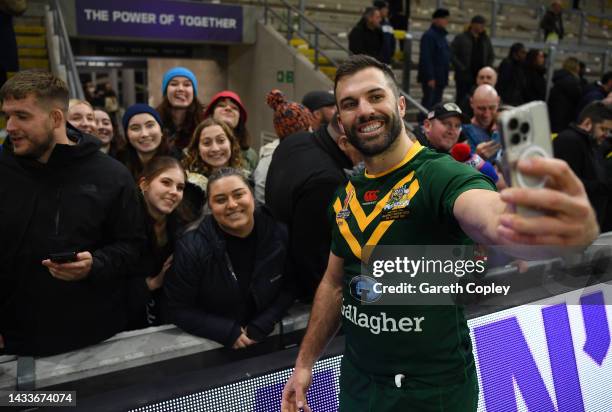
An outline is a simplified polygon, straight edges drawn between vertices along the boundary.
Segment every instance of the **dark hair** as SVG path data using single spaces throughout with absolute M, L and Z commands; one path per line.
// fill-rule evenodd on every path
M 239 118 L 238 123 L 232 131 L 235 138 L 236 138 L 239 145 L 240 149 L 245 150 L 249 149 L 250 147 L 251 136 L 246 127 L 245 120 L 242 115 L 241 109 Z M 208 108 L 210 118 L 214 117 L 214 111 L 217 105 L 222 101 L 227 99 L 230 100 L 239 106 L 241 106 L 235 100 L 230 97 L 223 97 L 216 100 L 212 106 Z
M 586 119 L 590 119 L 593 124 L 598 124 L 608 120 L 612 120 L 612 108 L 606 105 L 600 101 L 596 101 L 587 105 L 580 113 L 578 117 L 578 124 L 583 123 Z
M 525 63 L 526 67 L 533 69 L 539 68 L 543 67 L 537 64 L 537 58 L 540 53 L 543 53 L 543 51 L 539 49 L 530 49 L 527 54 L 526 56 Z
M 206 200 L 209 201 L 210 192 L 210 188 L 212 184 L 221 179 L 227 177 L 235 176 L 240 178 L 244 184 L 248 187 L 253 195 L 253 189 L 247 178 L 241 170 L 234 168 L 229 167 L 219 168 L 219 169 L 215 171 L 209 176 L 206 189 Z
M 334 93 L 336 93 L 337 86 L 340 80 L 344 77 L 350 76 L 362 70 L 373 67 L 383 72 L 391 89 L 397 98 L 400 94 L 393 71 L 386 65 L 374 58 L 363 54 L 359 54 L 351 56 L 338 67 L 335 78 L 334 87 Z
M 25 99 L 28 95 L 32 94 L 39 100 L 46 104 L 55 102 L 64 113 L 68 110 L 69 94 L 68 88 L 65 82 L 51 73 L 46 71 L 36 70 L 25 70 L 16 73 L 12 78 L 8 79 L 0 89 L 0 103 L 8 98 L 18 100 Z
M 128 136 L 129 128 L 126 132 L 126 146 L 117 154 L 117 159 L 125 165 L 131 173 L 136 181 L 143 171 L 145 165 L 143 165 L 137 152 L 130 142 Z M 170 151 L 166 135 L 164 134 L 162 129 L 162 134 L 160 143 L 153 157 L 168 155 Z
M 611 80 L 612 80 L 612 71 L 608 71 L 602 75 L 601 82 L 602 84 L 606 84 L 607 83 Z
M 180 130 L 173 122 L 172 113 L 173 108 L 168 99 L 167 95 L 164 95 L 162 103 L 156 108 L 161 118 L 164 125 L 163 131 L 166 136 L 174 137 L 174 145 L 181 149 L 187 146 L 196 127 L 201 123 L 204 118 L 204 112 L 205 108 L 194 93 L 193 99 L 189 106 L 186 109 L 186 113 L 183 124 L 179 126 Z M 176 136 L 171 136 L 173 134 Z
M 373 6 L 370 6 L 365 8 L 363 15 L 364 19 L 366 17 L 371 17 L 374 13 L 375 11 L 379 10 L 378 8 Z
M 389 3 L 387 1 L 383 0 L 374 0 L 373 2 L 373 6 L 378 9 L 387 8 L 389 7 Z
M 512 57 L 521 50 L 526 48 L 525 47 L 524 44 L 520 42 L 517 42 L 512 44 L 509 50 L 508 57 Z
M 98 106 L 94 106 L 93 110 L 103 112 L 107 114 L 111 122 L 113 129 L 113 137 L 110 143 L 110 147 L 108 153 L 111 157 L 116 158 L 121 151 L 125 149 L 126 144 L 126 139 L 123 135 L 119 129 L 117 121 L 116 116 L 110 113 L 104 108 Z
M 168 156 L 157 156 L 147 163 L 143 169 L 139 177 L 139 180 L 142 179 L 146 182 L 149 183 L 155 179 L 158 176 L 167 170 L 174 168 L 177 168 L 182 171 L 184 176 L 185 182 L 187 182 L 187 174 L 185 170 L 181 164 L 176 158 Z
M 229 141 L 231 150 L 229 162 L 229 166 L 235 168 L 241 167 L 241 154 L 238 142 L 231 129 L 226 123 L 215 120 L 213 117 L 208 117 L 197 126 L 194 132 L 190 142 L 186 149 L 186 155 L 183 161 L 183 165 L 189 172 L 196 172 L 208 176 L 212 174 L 212 168 L 206 164 L 201 158 L 199 151 L 199 147 L 202 131 L 206 128 L 212 126 L 217 126 L 221 127 Z

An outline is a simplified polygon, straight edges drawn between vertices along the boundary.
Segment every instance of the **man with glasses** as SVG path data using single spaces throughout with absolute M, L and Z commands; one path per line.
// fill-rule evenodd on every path
M 462 128 L 462 110 L 454 103 L 437 103 L 428 114 L 421 128 L 417 128 L 414 132 L 420 144 L 442 153 L 448 153 L 452 147 L 456 144 L 460 136 Z

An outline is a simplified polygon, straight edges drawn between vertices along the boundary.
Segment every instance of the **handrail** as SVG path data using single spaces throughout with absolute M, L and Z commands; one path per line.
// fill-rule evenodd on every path
M 79 77 L 71 47 L 69 38 L 62 12 L 60 7 L 59 0 L 50 0 L 50 4 L 53 15 L 53 23 L 55 27 L 55 32 L 59 35 L 60 43 L 60 57 L 67 69 L 68 85 L 71 97 L 79 99 L 84 99 L 84 92 Z
M 312 26 L 315 31 L 315 44 L 311 45 L 306 35 L 299 30 L 297 30 L 298 35 L 304 39 L 314 49 L 315 53 L 314 59 L 315 69 L 318 69 L 319 62 L 318 55 L 325 57 L 333 66 L 337 68 L 339 64 L 319 48 L 319 32 L 340 49 L 350 55 L 352 54 L 348 48 L 339 42 L 331 35 L 321 28 L 315 23 L 308 18 L 298 9 L 290 4 L 285 0 L 278 0 L 287 8 L 288 14 L 286 23 L 287 27 L 287 41 L 290 42 L 293 31 L 291 24 L 289 12 L 295 13 L 299 18 Z M 283 16 L 272 9 L 267 0 L 263 0 L 264 6 L 264 23 L 268 24 L 268 13 L 271 13 L 283 22 Z M 427 110 L 415 99 L 406 92 L 400 88 L 401 95 L 417 108 L 421 113 L 427 113 Z

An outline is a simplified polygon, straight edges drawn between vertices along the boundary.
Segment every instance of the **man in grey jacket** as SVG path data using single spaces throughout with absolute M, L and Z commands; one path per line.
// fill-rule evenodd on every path
M 486 33 L 485 28 L 485 18 L 479 15 L 475 15 L 472 19 L 470 24 L 464 32 L 456 36 L 451 44 L 452 60 L 455 72 L 456 94 L 456 101 L 461 102 L 474 85 L 476 77 L 480 69 L 483 67 L 492 65 L 495 57 L 493 48 L 490 39 Z

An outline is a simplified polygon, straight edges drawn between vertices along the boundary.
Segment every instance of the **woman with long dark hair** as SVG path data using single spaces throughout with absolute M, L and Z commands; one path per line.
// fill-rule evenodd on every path
M 124 149 L 119 153 L 118 158 L 130 171 L 137 181 L 147 163 L 155 157 L 169 154 L 169 150 L 167 140 L 162 131 L 162 124 L 159 113 L 147 104 L 136 104 L 129 107 L 126 111 L 122 120 L 127 139 L 127 143 Z
M 162 88 L 163 101 L 157 108 L 164 126 L 163 130 L 168 139 L 169 148 L 179 153 L 187 146 L 197 125 L 204 119 L 204 107 L 197 97 L 198 89 L 198 84 L 196 76 L 189 70 L 183 67 L 174 67 L 166 72 L 163 77 Z
M 186 233 L 176 244 L 172 273 L 167 277 L 164 286 L 168 302 L 169 313 L 173 323 L 189 333 L 216 341 L 234 349 L 244 348 L 265 339 L 293 302 L 293 274 L 287 263 L 288 232 L 285 226 L 276 220 L 263 208 L 255 208 L 255 202 L 251 186 L 240 171 L 230 168 L 223 168 L 214 172 L 209 178 L 207 188 L 207 201 L 212 214 L 205 217 L 197 228 Z
M 545 58 L 544 52 L 539 49 L 531 49 L 527 54 L 525 61 L 525 86 L 523 94 L 525 103 L 537 100 L 545 100 L 546 96 L 546 81 L 545 77 L 546 73 Z
M 94 115 L 96 127 L 96 130 L 94 134 L 102 143 L 100 150 L 114 158 L 117 158 L 118 153 L 125 147 L 125 142 L 124 138 L 120 133 L 116 123 L 114 122 L 115 117 L 108 113 L 105 109 L 98 107 L 94 108 Z
M 186 179 L 186 174 L 179 161 L 174 158 L 166 156 L 159 156 L 147 163 L 138 181 L 142 196 L 142 204 L 144 209 L 146 241 L 143 245 L 138 262 L 129 274 L 128 315 L 128 329 L 134 329 L 162 324 L 162 287 L 166 274 L 172 263 L 172 257 L 177 236 L 181 233 L 184 222 L 178 208 L 182 200 Z

